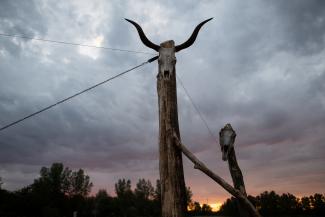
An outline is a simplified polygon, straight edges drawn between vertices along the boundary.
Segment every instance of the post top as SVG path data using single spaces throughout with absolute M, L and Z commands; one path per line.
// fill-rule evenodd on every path
M 169 41 L 162 42 L 160 45 L 161 47 L 166 48 L 174 48 L 175 46 L 175 42 L 172 40 L 167 40 Z

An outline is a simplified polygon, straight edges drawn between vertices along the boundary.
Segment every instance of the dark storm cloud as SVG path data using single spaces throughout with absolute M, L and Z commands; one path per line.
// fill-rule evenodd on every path
M 46 25 L 43 21 L 41 15 L 37 6 L 34 1 L 30 1 L 26 2 L 26 1 L 21 2 L 17 1 L 4 0 L 1 1 L 0 14 L 0 29 L 1 33 L 10 34 L 23 35 L 31 37 L 35 36 L 37 34 L 41 34 L 41 35 L 45 34 L 47 30 Z M 8 43 L 8 40 L 7 43 L 2 43 L 2 45 L 10 54 L 17 55 L 21 49 L 20 45 L 13 43 Z M 26 39 L 20 40 L 22 44 Z
M 293 2 L 295 3 L 284 1 L 275 1 L 275 4 L 269 4 L 270 7 L 274 7 L 277 12 L 276 15 L 280 16 L 280 19 L 285 21 L 284 26 L 286 30 L 287 37 L 289 40 L 285 43 L 283 43 L 283 49 L 292 49 L 302 54 L 306 54 L 314 52 L 320 52 L 324 46 L 325 22 L 324 16 L 325 10 L 325 2 L 320 0 L 313 0 L 308 2 L 301 0 L 297 0 Z
M 80 1 L 62 2 L 37 1 L 19 4 L 15 1 L 2 1 L 0 9 L 0 30 L 6 33 L 27 35 L 72 42 L 145 51 L 155 53 L 141 44 L 135 28 L 125 21 L 124 17 L 133 19 L 140 23 L 150 39 L 156 43 L 172 38 L 178 43 L 185 41 L 199 22 L 209 17 L 215 18 L 203 27 L 194 46 L 177 54 L 177 72 L 211 128 L 215 138 L 211 137 L 180 85 L 178 85 L 178 98 L 180 126 L 184 143 L 220 175 L 230 180 L 226 165 L 221 163 L 220 148 L 215 140 L 219 130 L 226 122 L 231 122 L 237 133 L 237 155 L 247 179 L 247 185 L 251 194 L 270 189 L 295 192 L 308 187 L 305 181 L 297 181 L 295 186 L 283 188 L 279 184 L 294 179 L 305 180 L 299 176 L 298 167 L 313 180 L 314 186 L 310 192 L 318 191 L 320 177 L 324 177 L 321 166 L 324 162 L 325 98 L 324 33 L 325 5 L 320 1 L 275 1 L 265 2 L 253 1 L 229 1 L 173 2 L 147 1 L 136 4 L 124 1 L 84 3 Z M 6 184 L 5 188 L 15 189 L 32 182 L 41 167 L 58 161 L 74 168 L 85 168 L 91 175 L 97 188 L 107 187 L 103 180 L 116 181 L 117 177 L 130 177 L 134 181 L 142 175 L 153 180 L 158 177 L 157 144 L 158 119 L 156 85 L 157 64 L 153 63 L 70 101 L 0 133 L 0 170 Z M 27 40 L 0 38 L 0 100 L 1 126 L 64 98 L 148 59 L 151 55 L 135 54 L 58 45 Z M 207 187 L 215 190 L 215 185 L 193 169 L 189 162 L 185 161 L 185 175 L 194 192 L 199 198 L 228 196 L 220 189 L 207 192 Z
M 139 156 L 139 149 L 143 155 L 148 152 L 142 143 L 153 138 L 149 129 L 147 134 L 140 139 L 137 135 L 143 133 L 139 128 L 139 123 L 145 122 L 147 117 L 141 114 L 137 116 L 129 115 L 123 115 L 123 110 L 129 113 L 138 111 L 152 114 L 148 107 L 136 98 L 117 99 L 118 97 L 138 92 L 137 96 L 141 95 L 138 89 L 142 85 L 127 85 L 128 80 L 118 81 L 114 88 L 125 87 L 124 90 L 117 91 L 120 96 L 110 88 L 101 87 L 100 92 L 96 90 L 84 96 L 81 100 L 75 99 L 72 104 L 68 104 L 43 114 L 33 120 L 28 120 L 24 124 L 16 126 L 15 132 L 11 131 L 2 136 L 1 149 L 1 163 L 28 163 L 34 165 L 47 165 L 55 161 L 64 161 L 68 158 L 69 164 L 78 167 L 109 167 L 106 162 L 116 160 L 129 161 Z M 130 62 L 136 62 L 134 56 L 132 61 L 127 54 L 123 54 L 123 59 L 128 59 L 129 63 L 123 62 L 118 62 L 114 55 L 104 54 L 102 58 L 94 62 L 86 58 L 74 58 L 76 49 L 67 47 L 50 48 L 53 53 L 47 61 L 61 63 L 54 68 L 45 65 L 41 72 L 38 65 L 43 63 L 32 49 L 28 50 L 34 54 L 23 60 L 13 67 L 8 63 L 16 61 L 11 56 L 4 56 L 8 65 L 0 66 L 5 78 L 10 81 L 13 87 L 1 86 L 5 89 L 1 104 L 1 108 L 11 114 L 2 118 L 2 123 L 7 123 L 32 112 L 89 86 L 125 68 L 130 66 Z M 62 63 L 61 57 L 68 56 L 75 65 L 70 68 Z M 103 58 L 110 60 L 115 57 L 115 62 L 104 62 Z M 67 16 L 77 19 L 73 11 Z M 123 154 L 123 149 L 127 149 L 130 151 Z M 105 66 L 97 67 L 103 61 Z M 74 61 L 80 61 L 77 65 Z M 90 160 L 84 160 L 90 156 Z M 120 22 L 114 25 L 119 26 Z M 26 69 L 22 72 L 21 68 Z

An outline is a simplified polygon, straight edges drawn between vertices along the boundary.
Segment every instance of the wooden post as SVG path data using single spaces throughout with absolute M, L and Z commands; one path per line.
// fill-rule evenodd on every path
M 234 147 L 229 151 L 228 160 L 229 170 L 231 175 L 234 186 L 234 188 L 238 190 L 244 195 L 247 197 L 243 176 L 240 168 L 237 161 Z M 237 201 L 237 205 L 240 216 L 241 217 L 249 217 L 249 214 L 243 205 L 238 199 Z
M 224 161 L 228 161 L 229 170 L 232 178 L 233 184 L 235 189 L 239 190 L 245 197 L 247 197 L 243 176 L 240 168 L 237 161 L 234 146 L 236 136 L 236 132 L 232 128 L 231 124 L 227 123 L 225 127 L 221 129 L 219 133 L 220 138 L 220 143 L 222 154 L 222 158 Z M 247 209 L 245 209 L 245 205 L 239 200 L 237 198 L 237 201 L 236 201 L 240 217 L 248 217 L 250 216 Z
M 133 21 L 128 19 L 125 19 L 129 22 L 137 29 L 141 41 L 148 47 L 158 52 L 159 52 L 158 65 L 159 69 L 157 77 L 157 86 L 159 110 L 159 162 L 161 189 L 162 217 L 184 217 L 187 208 L 186 205 L 186 194 L 181 150 L 177 149 L 177 145 L 174 136 L 174 132 L 179 138 L 179 130 L 177 106 L 176 70 L 175 69 L 176 61 L 175 52 L 178 52 L 191 46 L 195 41 L 200 30 L 203 25 L 213 18 L 210 18 L 197 25 L 189 39 L 183 43 L 175 46 L 174 41 L 171 40 L 161 43 L 160 46 L 150 41 L 144 33 L 140 25 Z
M 159 52 L 159 57 L 158 62 L 159 72 L 157 76 L 157 86 L 159 110 L 159 163 L 160 173 L 161 189 L 162 217 L 184 217 L 186 209 L 185 183 L 184 179 L 182 159 L 182 152 L 177 148 L 175 140 L 173 136 L 174 130 L 179 137 L 179 130 L 177 106 L 176 77 L 176 73 L 175 66 L 176 62 L 174 41 L 167 41 L 162 43 Z

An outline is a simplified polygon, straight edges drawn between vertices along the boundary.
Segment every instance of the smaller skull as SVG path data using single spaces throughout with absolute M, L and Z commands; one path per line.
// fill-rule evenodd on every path
M 230 152 L 234 145 L 236 134 L 231 125 L 229 123 L 225 125 L 225 127 L 220 130 L 219 135 L 219 140 L 221 148 L 222 154 L 222 158 L 225 162 L 226 161 L 228 160 L 228 156 Z

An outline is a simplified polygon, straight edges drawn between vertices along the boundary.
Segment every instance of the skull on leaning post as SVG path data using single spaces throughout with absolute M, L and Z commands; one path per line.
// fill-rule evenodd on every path
M 231 125 L 229 123 L 225 125 L 225 127 L 220 130 L 219 135 L 219 140 L 221 148 L 222 154 L 222 158 L 225 162 L 226 161 L 228 160 L 228 156 L 231 150 L 234 146 L 235 138 L 236 138 L 236 134 Z

